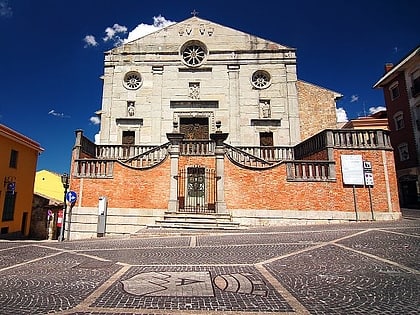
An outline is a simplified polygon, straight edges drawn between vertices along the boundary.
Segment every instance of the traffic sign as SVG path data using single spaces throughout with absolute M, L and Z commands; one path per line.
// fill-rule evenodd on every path
M 68 191 L 70 192 L 67 192 L 66 196 L 66 200 L 71 203 L 73 203 L 77 200 L 77 196 L 76 192 L 72 191 Z

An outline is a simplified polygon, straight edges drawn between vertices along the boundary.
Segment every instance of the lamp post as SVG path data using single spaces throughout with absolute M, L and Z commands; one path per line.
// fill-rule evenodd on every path
M 69 177 L 67 173 L 65 173 L 61 175 L 61 181 L 63 185 L 64 191 L 64 203 L 63 216 L 63 220 L 60 232 L 59 241 L 63 241 L 64 239 L 65 222 L 66 218 L 67 201 L 66 200 L 67 190 L 69 187 Z

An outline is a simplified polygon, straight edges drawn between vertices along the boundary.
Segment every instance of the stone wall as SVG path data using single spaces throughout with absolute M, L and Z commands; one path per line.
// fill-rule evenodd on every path
M 340 96 L 339 94 L 330 90 L 299 80 L 297 83 L 300 122 L 301 126 L 301 139 L 304 140 L 324 129 L 335 129 L 337 120 L 336 115 L 336 104 L 335 100 Z

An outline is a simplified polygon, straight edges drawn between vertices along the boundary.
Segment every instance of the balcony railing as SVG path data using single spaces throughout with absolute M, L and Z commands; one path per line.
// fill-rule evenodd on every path
M 249 154 L 271 162 L 276 162 L 286 160 L 293 160 L 294 156 L 294 148 L 286 146 L 265 146 L 261 147 L 243 146 L 239 146 L 235 147 Z
M 101 145 L 96 145 L 95 152 L 95 156 L 99 159 L 113 159 L 122 160 L 131 158 L 140 155 L 159 146 L 157 145 Z
M 227 157 L 234 163 L 242 167 L 254 169 L 259 169 L 270 168 L 280 163 L 281 161 L 276 162 L 268 161 L 238 148 L 225 144 Z
M 294 158 L 298 159 L 302 159 L 327 148 L 340 148 L 363 149 L 392 149 L 392 148 L 389 136 L 389 131 L 385 130 L 361 129 L 338 129 L 334 130 L 325 130 L 298 144 L 294 148 Z
M 113 176 L 114 160 L 96 159 L 76 159 L 74 167 L 74 176 L 78 177 L 99 178 L 110 178 Z
M 307 160 L 303 161 L 286 161 L 287 179 L 289 181 L 332 181 L 336 180 L 334 168 L 336 163 L 332 161 L 317 161 Z
M 183 155 L 214 155 L 215 148 L 215 144 L 213 141 L 207 140 L 183 140 L 180 145 L 180 154 Z

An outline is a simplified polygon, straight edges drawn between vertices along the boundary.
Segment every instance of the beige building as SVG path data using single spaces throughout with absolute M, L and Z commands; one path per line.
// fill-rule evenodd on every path
M 102 109 L 97 112 L 101 117 L 100 144 L 127 145 L 161 144 L 166 142 L 166 132 L 172 131 L 175 122 L 176 130 L 186 134 L 186 139 L 209 139 L 209 134 L 216 130 L 215 122 L 220 120 L 224 131 L 230 134 L 226 142 L 231 145 L 252 146 L 261 145 L 266 146 L 293 145 L 325 128 L 332 128 L 336 126 L 335 100 L 341 94 L 304 82 L 298 81 L 296 67 L 296 49 L 244 33 L 197 17 L 192 17 L 183 21 L 111 50 L 105 54 L 104 83 Z
M 315 222 L 382 219 L 388 220 L 400 217 L 396 192 L 392 153 L 387 132 L 380 130 L 336 130 L 336 100 L 341 94 L 298 79 L 295 49 L 195 17 L 182 21 L 106 52 L 104 66 L 102 108 L 96 113 L 102 118 L 98 143 L 93 143 L 78 129 L 72 155 L 70 189 L 77 194 L 77 201 L 68 210 L 65 226 L 65 240 L 134 233 L 144 227 L 219 228 L 229 229 L 249 226 Z M 387 174 L 376 177 L 372 193 L 375 204 L 370 203 L 368 187 L 360 183 L 360 171 L 356 191 L 342 180 L 340 155 L 357 155 L 358 160 L 375 161 L 372 166 L 374 174 Z M 357 194 L 357 212 L 355 208 L 353 194 Z

